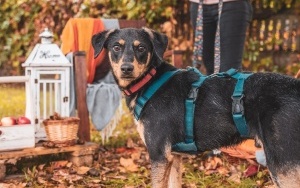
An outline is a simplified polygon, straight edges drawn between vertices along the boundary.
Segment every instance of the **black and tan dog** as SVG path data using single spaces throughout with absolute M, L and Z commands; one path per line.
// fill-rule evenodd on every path
M 277 186 L 285 188 L 300 187 L 300 81 L 289 77 L 273 73 L 255 73 L 245 81 L 244 90 L 245 95 L 244 100 L 245 116 L 251 138 L 255 138 L 263 147 L 266 155 L 267 164 L 274 182 Z M 153 187 L 159 187 L 163 188 L 170 187 L 181 187 L 181 156 L 176 154 L 172 153 L 172 146 L 179 142 L 183 142 L 185 138 L 185 127 L 184 123 L 185 109 L 184 102 L 190 92 L 192 83 L 200 77 L 194 71 L 182 71 L 177 73 L 156 92 L 146 104 L 137 123 L 137 128 L 150 154 L 152 183 Z M 165 72 L 176 68 L 165 62 L 162 58 L 167 46 L 168 41 L 166 36 L 146 28 L 140 29 L 129 29 L 111 30 L 102 32 L 93 36 L 92 42 L 95 52 L 95 58 L 103 48 L 107 49 L 114 76 L 119 86 L 125 93 L 128 107 L 133 110 L 136 104 L 136 100 L 141 94 L 147 88 Z M 199 152 L 238 144 L 243 140 L 234 123 L 232 115 L 232 101 L 231 97 L 236 83 L 235 79 L 228 77 L 223 78 L 213 77 L 204 82 L 198 91 L 198 96 L 195 102 L 194 137 L 197 148 Z

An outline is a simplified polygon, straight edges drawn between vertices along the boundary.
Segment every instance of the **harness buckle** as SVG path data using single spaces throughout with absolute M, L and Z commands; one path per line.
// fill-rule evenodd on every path
M 242 96 L 233 96 L 231 97 L 233 101 L 232 106 L 232 113 L 235 114 L 240 114 L 244 115 L 244 111 L 243 100 L 242 100 L 244 96 L 245 95 L 240 95 Z
M 188 95 L 189 100 L 190 99 L 193 99 L 194 102 L 197 98 L 198 92 L 198 87 L 192 87 Z

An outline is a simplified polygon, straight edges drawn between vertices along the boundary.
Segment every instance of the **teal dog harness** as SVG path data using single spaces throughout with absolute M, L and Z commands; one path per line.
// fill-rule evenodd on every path
M 184 142 L 179 142 L 172 146 L 172 151 L 183 152 L 197 152 L 197 148 L 194 139 L 194 116 L 195 102 L 197 98 L 199 89 L 206 79 L 210 78 L 214 76 L 223 77 L 231 77 L 237 80 L 234 91 L 232 95 L 232 112 L 233 120 L 241 136 L 245 137 L 249 135 L 247 125 L 244 114 L 243 98 L 244 96 L 244 83 L 247 78 L 253 74 L 249 73 L 241 73 L 234 69 L 231 69 L 226 72 L 219 73 L 208 76 L 201 74 L 198 69 L 194 68 L 188 68 L 187 71 L 192 71 L 196 72 L 199 76 L 198 80 L 192 83 L 192 87 L 190 91 L 188 96 L 185 101 L 185 120 L 184 118 L 185 126 L 185 137 Z M 134 110 L 134 115 L 137 121 L 140 118 L 143 108 L 147 103 L 150 98 L 158 91 L 160 87 L 174 76 L 178 72 L 182 70 L 178 69 L 174 71 L 168 71 L 162 75 L 150 85 L 142 95 L 137 98 L 136 103 Z

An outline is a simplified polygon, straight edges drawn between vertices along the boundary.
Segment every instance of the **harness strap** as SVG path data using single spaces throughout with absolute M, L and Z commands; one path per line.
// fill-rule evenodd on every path
M 244 114 L 244 107 L 243 103 L 244 93 L 243 95 L 244 89 L 244 83 L 247 78 L 253 74 L 237 73 L 233 76 L 237 81 L 234 91 L 232 95 L 232 101 L 233 99 L 232 106 L 232 113 L 234 122 L 241 136 L 246 137 L 249 135 L 249 134 L 246 121 Z
M 185 125 L 185 137 L 184 142 L 177 143 L 172 146 L 172 151 L 183 152 L 197 152 L 198 150 L 196 145 L 194 141 L 194 118 L 195 102 L 197 98 L 198 94 L 198 90 L 206 79 L 214 76 L 223 77 L 229 76 L 237 80 L 234 91 L 232 95 L 233 102 L 232 103 L 232 113 L 234 122 L 241 136 L 248 136 L 248 131 L 246 122 L 244 114 L 243 99 L 244 95 L 243 93 L 244 89 L 244 83 L 247 78 L 252 74 L 241 73 L 234 69 L 231 69 L 226 72 L 214 74 L 215 75 L 206 76 L 200 73 L 198 69 L 189 67 L 191 68 L 186 69 L 189 71 L 193 71 L 199 74 L 199 79 L 192 83 L 192 87 L 188 96 L 185 102 L 185 117 L 184 121 Z M 155 93 L 158 89 L 180 70 L 176 70 L 174 71 L 170 71 L 165 73 L 152 83 L 150 87 L 140 96 L 137 98 L 136 103 L 134 110 L 134 115 L 137 121 L 139 120 L 142 110 L 148 101 Z
M 208 77 L 201 74 L 198 69 L 189 67 L 187 71 L 193 71 L 197 73 L 198 73 L 200 78 L 196 81 L 192 83 L 192 87 L 188 97 L 185 101 L 185 121 L 184 119 L 185 125 L 185 141 L 183 142 L 176 143 L 176 144 L 172 146 L 172 151 L 183 152 L 197 152 L 197 150 L 198 150 L 194 141 L 194 118 L 195 102 L 197 98 L 198 94 L 198 89 Z
M 137 98 L 136 103 L 134 110 L 134 117 L 137 119 L 135 120 L 139 120 L 143 107 L 145 106 L 148 101 L 161 86 L 165 83 L 181 69 L 179 69 L 174 71 L 169 71 L 165 73 L 152 83 L 151 85 L 142 95 Z
M 237 80 L 234 91 L 231 98 L 232 98 L 232 110 L 233 120 L 241 136 L 246 137 L 249 135 L 249 134 L 246 121 L 244 114 L 244 106 L 243 102 L 244 94 L 244 83 L 247 78 L 253 74 L 251 73 L 243 73 L 239 72 L 235 69 L 229 69 L 228 71 L 220 73 L 215 74 L 221 77 L 229 76 Z

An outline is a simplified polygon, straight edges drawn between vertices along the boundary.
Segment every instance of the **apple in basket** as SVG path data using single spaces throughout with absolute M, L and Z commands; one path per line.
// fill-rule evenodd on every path
M 3 126 L 9 126 L 17 124 L 16 123 L 16 119 L 12 117 L 3 117 L 1 120 L 2 127 Z
M 30 124 L 31 122 L 28 118 L 24 116 L 20 116 L 17 120 L 18 124 L 21 125 L 26 124 Z

